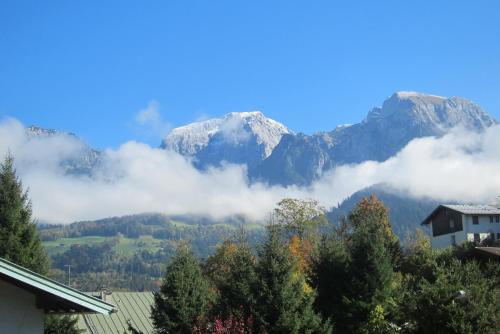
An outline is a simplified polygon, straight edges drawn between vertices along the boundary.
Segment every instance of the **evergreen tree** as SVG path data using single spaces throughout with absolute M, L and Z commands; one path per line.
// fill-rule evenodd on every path
M 31 203 L 28 197 L 27 191 L 23 191 L 22 183 L 18 178 L 14 166 L 14 161 L 11 155 L 7 154 L 3 162 L 0 166 L 0 257 L 44 275 L 48 273 L 48 258 L 32 217 Z M 44 320 L 44 332 L 49 334 L 68 333 L 78 333 L 76 326 L 76 318 L 68 316 L 47 315 Z
M 77 329 L 77 325 L 78 319 L 76 316 L 70 316 L 46 315 L 44 319 L 44 334 L 79 334 L 84 331 Z
M 429 238 L 422 230 L 417 229 L 415 233 L 406 243 L 406 248 L 401 263 L 401 272 L 407 277 L 407 283 L 416 282 L 423 278 L 427 280 L 433 280 L 439 252 L 432 249 Z
M 263 328 L 270 333 L 327 333 L 331 331 L 328 325 L 322 324 L 322 318 L 314 312 L 312 305 L 316 294 L 306 283 L 304 277 L 297 268 L 298 264 L 282 240 L 278 229 L 270 227 L 268 233 L 268 238 L 259 251 L 259 261 L 257 265 L 257 283 L 255 289 L 257 303 L 256 318 L 257 325 Z
M 157 333 L 191 333 L 195 323 L 206 315 L 212 298 L 211 288 L 208 282 L 203 276 L 200 264 L 191 251 L 186 247 L 183 246 L 178 248 L 177 252 L 166 269 L 166 273 L 159 293 L 156 293 L 154 297 L 155 303 L 152 309 L 152 320 Z
M 312 282 L 318 293 L 315 305 L 324 317 L 328 317 L 334 322 L 336 330 L 342 333 L 357 332 L 364 323 L 378 318 L 378 314 L 374 313 L 378 305 L 378 310 L 388 308 L 388 303 L 393 292 L 394 273 L 393 269 L 394 251 L 399 245 L 397 239 L 393 233 L 388 219 L 387 210 L 382 203 L 373 196 L 361 201 L 351 213 L 349 217 L 349 225 L 342 224 L 334 234 L 322 242 L 313 266 Z
M 390 254 L 384 242 L 384 232 L 375 225 L 360 225 L 354 229 L 350 245 L 350 254 L 349 273 L 351 280 L 346 294 L 344 297 L 344 305 L 349 313 L 346 319 L 348 324 L 352 325 L 354 329 L 367 320 L 371 312 L 378 305 L 386 307 L 392 292 L 392 284 L 394 276 Z
M 401 331 L 395 326 L 391 323 L 386 320 L 384 314 L 384 308 L 380 305 L 376 305 L 374 310 L 371 311 L 368 319 L 361 327 L 359 331 L 360 334 L 396 334 Z
M 383 202 L 378 199 L 376 195 L 372 194 L 371 196 L 363 198 L 349 214 L 349 222 L 354 229 L 364 226 L 369 226 L 381 231 L 385 248 L 389 251 L 390 260 L 392 265 L 395 270 L 399 268 L 402 255 L 402 253 L 398 238 L 394 233 L 389 218 L 388 210 L 385 206 Z
M 333 235 L 324 239 L 320 244 L 318 251 L 318 256 L 313 260 L 311 280 L 313 288 L 317 290 L 317 295 L 314 306 L 322 315 L 326 319 L 330 318 L 335 326 L 336 332 L 345 324 L 346 318 L 346 310 L 343 297 L 347 292 L 351 282 L 351 278 L 349 270 L 350 256 L 344 240 L 337 238 L 337 235 Z
M 46 274 L 48 270 L 48 260 L 34 222 L 32 218 L 31 204 L 28 198 L 27 192 L 23 191 L 21 181 L 17 178 L 12 156 L 8 153 L 0 167 L 0 257 L 39 273 Z
M 496 279 L 489 279 L 482 273 L 478 264 L 474 261 L 463 263 L 454 258 L 451 262 L 437 264 L 434 271 L 432 280 L 420 279 L 417 286 L 409 285 L 402 307 L 406 321 L 410 321 L 414 333 L 498 333 L 498 324 L 500 320 L 500 291 Z
M 255 303 L 252 288 L 256 280 L 255 269 L 255 258 L 249 245 L 244 242 L 239 242 L 225 241 L 219 246 L 214 254 L 207 259 L 206 266 L 207 273 L 217 290 L 217 300 L 213 312 L 215 316 L 220 316 L 225 319 L 233 316 L 245 318 L 252 315 Z

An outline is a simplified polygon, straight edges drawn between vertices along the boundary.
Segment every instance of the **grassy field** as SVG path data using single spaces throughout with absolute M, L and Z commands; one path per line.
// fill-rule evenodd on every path
M 178 220 L 171 220 L 167 223 L 158 222 L 153 220 L 154 224 L 141 225 L 148 227 L 146 230 L 147 234 L 143 234 L 138 238 L 127 238 L 122 234 L 117 232 L 117 236 L 107 236 L 111 233 L 103 229 L 107 234 L 100 235 L 95 223 L 89 222 L 85 222 L 79 223 L 80 227 L 77 232 L 85 231 L 86 228 L 91 231 L 92 236 L 65 238 L 60 238 L 53 241 L 47 241 L 43 243 L 47 253 L 51 256 L 66 252 L 74 245 L 94 245 L 113 240 L 118 241 L 114 247 L 117 254 L 129 257 L 140 251 L 147 251 L 153 253 L 163 248 L 168 244 L 171 246 L 177 242 L 179 238 L 197 243 L 198 250 L 205 249 L 201 252 L 206 252 L 206 248 L 213 248 L 219 237 L 221 241 L 224 239 L 224 233 L 229 236 L 240 229 L 241 225 L 225 223 L 219 223 L 203 225 L 197 224 L 191 224 Z M 168 228 L 168 224 L 174 227 L 174 235 L 177 235 L 171 239 L 156 239 L 152 235 L 163 235 L 154 233 L 163 229 Z M 53 233 L 54 238 L 58 235 L 68 235 L 72 231 L 66 226 L 54 228 L 52 232 L 49 229 L 42 231 L 48 234 Z M 115 230 L 128 224 L 135 223 L 128 217 L 124 217 L 124 221 L 116 220 L 111 220 L 108 224 L 114 224 Z M 257 232 L 264 229 L 263 225 L 254 223 L 248 223 L 243 226 L 248 232 Z M 66 229 L 65 234 L 55 232 L 61 232 L 62 229 Z M 144 223 L 149 222 L 145 219 Z
M 138 251 L 146 250 L 153 253 L 161 249 L 163 241 L 146 235 L 147 236 L 141 236 L 137 239 L 121 238 L 118 244 L 115 248 L 118 253 L 128 256 L 132 255 Z
M 49 255 L 56 254 L 64 252 L 69 249 L 72 245 L 77 244 L 83 245 L 84 244 L 93 244 L 100 243 L 104 241 L 109 238 L 98 236 L 87 236 L 89 237 L 71 238 L 61 238 L 57 240 L 53 241 L 44 242 L 43 244 Z
M 151 236 L 142 236 L 136 239 L 132 239 L 123 237 L 118 238 L 119 241 L 115 248 L 118 253 L 123 255 L 130 256 L 138 251 L 145 250 L 152 252 L 155 252 L 161 248 L 162 240 L 156 239 Z M 71 238 L 62 238 L 55 241 L 43 242 L 44 246 L 49 255 L 59 254 L 68 250 L 71 246 L 76 244 L 83 245 L 88 245 L 100 243 L 109 240 L 116 239 L 116 237 L 86 236 L 87 237 Z

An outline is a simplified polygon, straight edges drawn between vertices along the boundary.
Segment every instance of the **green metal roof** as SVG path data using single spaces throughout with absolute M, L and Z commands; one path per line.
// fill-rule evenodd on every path
M 154 333 L 152 321 L 150 317 L 151 313 L 151 307 L 154 302 L 153 292 L 113 292 L 105 295 L 105 300 L 117 305 L 118 311 L 109 316 L 105 316 L 97 314 L 86 314 L 78 316 L 78 328 L 84 331 L 82 333 L 99 334 L 119 334 L 128 333 L 128 326 L 127 321 L 130 321 L 133 327 L 145 334 Z
M 7 282 L 29 291 L 36 295 L 37 307 L 42 308 L 47 312 L 62 313 L 96 313 L 108 315 L 115 311 L 115 305 L 108 303 L 50 279 L 4 259 L 0 258 L 0 279 Z

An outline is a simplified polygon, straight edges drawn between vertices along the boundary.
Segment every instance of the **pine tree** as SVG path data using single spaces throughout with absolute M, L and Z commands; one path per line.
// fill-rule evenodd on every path
M 384 308 L 388 305 L 392 292 L 394 276 L 394 264 L 399 244 L 397 239 L 392 232 L 385 207 L 376 197 L 372 196 L 361 201 L 352 212 L 349 217 L 353 230 L 347 242 L 350 260 L 348 269 L 350 278 L 350 283 L 344 298 L 344 308 L 348 311 L 345 323 L 353 329 L 357 329 L 363 322 L 368 320 L 370 313 L 379 305 Z
M 257 283 L 255 289 L 257 303 L 256 318 L 257 325 L 263 327 L 268 333 L 327 333 L 331 331 L 328 324 L 322 324 L 321 317 L 314 312 L 312 305 L 314 301 L 315 293 L 306 283 L 304 277 L 297 268 L 298 264 L 295 258 L 291 255 L 288 247 L 283 242 L 277 228 L 270 227 L 267 240 L 259 251 L 259 261 L 257 265 Z
M 430 281 L 422 277 L 418 280 L 418 284 L 407 286 L 404 301 L 402 308 L 404 312 L 405 321 L 411 324 L 415 333 L 498 333 L 498 324 L 500 320 L 500 290 L 498 286 L 498 278 L 490 279 L 482 272 L 478 263 L 473 260 L 465 263 L 453 258 L 449 263 L 445 262 L 435 265 L 433 277 Z
M 43 247 L 41 240 L 32 217 L 31 203 L 28 197 L 27 191 L 23 191 L 22 182 L 18 179 L 14 166 L 14 161 L 11 155 L 7 154 L 3 162 L 0 166 L 0 257 L 10 261 L 41 274 L 48 274 L 48 258 Z M 68 333 L 78 333 L 76 326 L 76 318 L 69 316 L 47 315 L 44 320 L 44 332 L 49 334 Z
M 8 153 L 0 167 L 0 257 L 42 274 L 46 274 L 48 270 L 48 260 L 34 222 L 32 218 L 31 202 L 29 201 L 27 192 L 24 192 L 20 181 L 17 177 L 13 164 L 13 157 Z
M 363 198 L 349 214 L 349 221 L 354 229 L 364 226 L 370 226 L 378 229 L 382 233 L 381 237 L 383 238 L 384 244 L 389 252 L 391 263 L 394 269 L 398 269 L 401 261 L 402 253 L 398 238 L 394 233 L 389 218 L 388 210 L 385 206 L 383 202 L 378 199 L 376 195 L 372 194 L 371 196 Z
M 218 297 L 213 312 L 215 316 L 220 316 L 225 319 L 234 316 L 245 318 L 252 315 L 255 303 L 252 290 L 255 280 L 255 258 L 249 245 L 244 242 L 238 242 L 226 241 L 217 247 L 216 252 L 207 259 L 206 266 L 207 273 L 217 290 Z
M 318 255 L 313 262 L 312 279 L 313 287 L 317 289 L 318 295 L 315 302 L 315 306 L 325 318 L 329 318 L 335 323 L 335 330 L 342 333 L 357 332 L 365 322 L 374 321 L 380 315 L 374 310 L 387 309 L 393 293 L 394 272 L 393 255 L 399 252 L 392 252 L 400 246 L 392 231 L 389 221 L 387 211 L 382 202 L 372 196 L 359 202 L 350 214 L 348 224 L 343 223 L 335 233 L 323 240 L 319 248 Z
M 44 334 L 81 334 L 83 330 L 79 330 L 77 327 L 78 318 L 75 316 L 63 315 L 65 316 L 53 315 L 46 315 L 44 321 Z
M 186 247 L 183 246 L 178 249 L 176 254 L 172 259 L 168 267 L 159 293 L 154 294 L 155 303 L 152 309 L 152 318 L 157 333 L 191 333 L 195 323 L 206 315 L 212 296 L 212 292 L 207 280 L 203 276 L 200 264 L 191 251 Z
M 380 230 L 373 226 L 366 225 L 362 225 L 353 232 L 350 248 L 350 258 L 349 271 L 351 278 L 347 293 L 344 297 L 344 306 L 349 310 L 351 322 L 355 327 L 362 322 L 366 321 L 371 311 L 375 309 L 376 305 L 386 306 L 390 296 L 394 275 L 390 259 L 390 254 L 385 246 L 383 236 Z
M 346 310 L 343 297 L 347 292 L 351 283 L 351 277 L 349 269 L 350 256 L 344 240 L 337 238 L 336 235 L 332 235 L 322 241 L 318 250 L 318 254 L 314 259 L 312 266 L 312 275 L 311 279 L 313 288 L 317 290 L 317 295 L 314 306 L 322 315 L 325 319 L 330 318 L 335 326 L 335 331 L 345 323 L 346 319 Z

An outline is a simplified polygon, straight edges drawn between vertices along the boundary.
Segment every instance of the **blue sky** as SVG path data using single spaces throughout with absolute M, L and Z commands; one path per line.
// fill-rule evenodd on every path
M 115 1 L 1 1 L 0 10 L 0 117 L 15 117 L 27 125 L 33 124 L 75 132 L 97 148 L 114 147 L 130 139 L 144 140 L 156 146 L 160 138 L 146 137 L 133 126 L 136 114 L 153 100 L 158 102 L 163 118 L 173 126 L 179 126 L 201 117 L 218 116 L 228 112 L 258 110 L 298 131 L 307 133 L 333 129 L 337 124 L 358 122 L 373 108 L 396 90 L 414 90 L 447 96 L 464 96 L 480 104 L 496 118 L 500 118 L 500 2 L 496 1 Z

